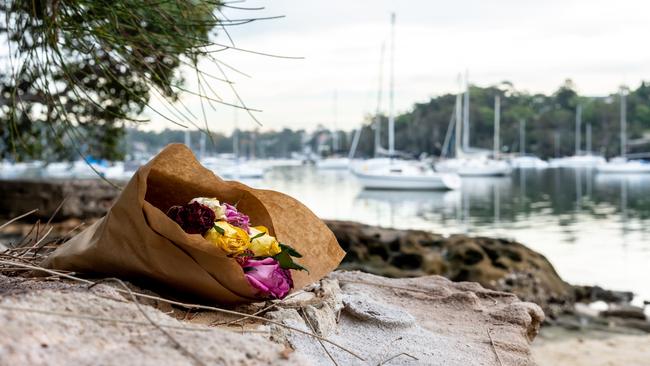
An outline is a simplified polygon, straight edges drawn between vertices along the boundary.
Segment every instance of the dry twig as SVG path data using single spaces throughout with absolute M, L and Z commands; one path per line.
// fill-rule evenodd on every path
M 97 321 L 129 324 L 142 325 L 152 325 L 151 322 L 146 321 L 128 320 L 117 318 L 77 314 L 70 312 L 58 312 L 54 311 L 10 306 L 0 304 L 0 309 L 10 311 L 18 311 L 36 313 L 40 314 L 72 318 L 81 319 L 85 319 Z M 171 329 L 189 331 L 197 331 L 208 332 L 212 329 L 201 327 L 194 327 L 159 324 L 157 326 Z
M 409 357 L 414 360 L 419 360 L 418 358 L 409 354 L 405 352 L 402 352 L 387 359 L 378 363 L 378 366 L 380 366 L 384 365 L 400 356 L 405 356 Z
M 315 329 L 312 324 L 305 312 L 304 309 L 300 309 L 302 316 L 306 323 L 308 325 L 312 332 L 316 333 Z M 317 339 L 321 346 L 324 350 L 330 359 L 334 364 L 336 366 L 338 366 L 338 364 L 324 344 L 320 339 Z
M 129 287 L 121 280 L 117 278 L 105 278 L 93 283 L 93 284 L 88 287 L 89 290 L 95 286 L 103 282 L 113 281 L 120 285 L 129 295 L 139 311 L 149 322 L 152 325 L 156 328 L 168 338 L 176 348 L 194 360 L 198 365 L 208 366 L 194 354 L 185 347 L 172 335 L 151 318 L 141 306 L 135 295 Z
M 353 351 L 338 344 L 328 339 L 289 325 L 273 320 L 240 312 L 220 308 L 211 306 L 185 303 L 167 299 L 160 297 L 137 292 L 127 291 L 117 288 L 116 291 L 124 293 L 130 293 L 139 297 L 165 302 L 169 304 L 189 309 L 198 309 L 209 310 L 237 316 L 246 316 L 253 319 L 259 320 L 263 322 L 272 324 L 319 339 L 332 345 L 346 352 L 364 362 L 365 359 Z M 43 267 L 24 264 L 10 261 L 0 260 L 0 265 L 4 265 L 17 266 L 31 269 L 35 271 L 44 272 L 53 275 L 65 278 L 90 285 L 93 285 L 95 282 L 58 271 L 44 268 Z
M 503 364 L 498 353 L 493 339 L 490 330 L 490 328 L 488 328 L 487 331 L 488 336 L 490 341 L 490 343 L 495 354 L 498 362 L 500 366 L 503 366 Z
M 278 306 L 288 299 L 297 295 L 298 294 L 302 293 L 302 291 L 298 291 L 294 293 L 287 296 L 283 299 L 277 302 L 265 307 L 258 311 L 252 314 L 248 314 L 237 319 L 231 321 L 218 323 L 213 323 L 210 325 L 217 326 L 224 325 L 229 326 L 249 318 L 252 316 L 256 316 L 261 314 L 273 308 Z
M 0 230 L 12 223 L 23 218 L 32 214 L 38 211 L 38 209 L 34 209 L 28 212 L 11 219 L 5 223 L 1 225 L 0 226 Z

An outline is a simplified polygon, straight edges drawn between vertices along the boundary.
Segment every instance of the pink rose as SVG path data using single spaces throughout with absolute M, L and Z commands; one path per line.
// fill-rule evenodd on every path
M 249 217 L 244 214 L 239 212 L 236 207 L 227 203 L 223 203 L 223 207 L 225 208 L 225 213 L 226 221 L 230 224 L 234 226 L 238 227 L 244 230 L 248 233 L 249 231 Z
M 241 264 L 244 270 L 246 279 L 255 288 L 259 290 L 259 294 L 265 297 L 277 298 L 280 299 L 287 295 L 293 286 L 290 270 L 281 268 L 278 262 L 274 259 L 269 257 L 261 260 L 245 259 Z

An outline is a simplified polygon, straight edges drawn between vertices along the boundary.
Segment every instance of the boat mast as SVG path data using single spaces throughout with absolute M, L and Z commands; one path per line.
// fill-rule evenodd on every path
M 496 94 L 494 104 L 494 144 L 493 159 L 499 159 L 500 143 L 500 96 Z
M 383 69 L 385 49 L 385 42 L 382 42 L 380 54 L 380 62 L 378 83 L 377 102 L 375 117 L 375 139 L 374 143 L 375 147 L 374 152 L 374 156 L 378 158 L 381 147 L 381 116 L 380 114 L 382 101 L 383 81 Z
M 388 122 L 389 126 L 389 154 L 392 158 L 395 152 L 395 146 L 394 105 L 394 60 L 395 38 L 395 13 L 391 13 L 391 39 L 390 62 L 390 84 L 389 97 L 390 101 L 389 104 L 389 117 Z
M 454 149 L 456 158 L 460 158 L 462 155 L 462 127 L 461 123 L 462 117 L 462 78 L 460 73 L 458 79 L 459 91 L 456 97 L 456 102 L 455 109 L 456 107 L 455 124 L 455 145 Z
M 348 154 L 348 159 L 351 160 L 353 159 L 357 149 L 362 129 L 362 127 L 359 127 L 359 128 L 355 130 L 352 143 Z
M 627 125 L 626 116 L 626 102 L 625 91 L 624 87 L 620 87 L 620 124 L 621 132 L 620 130 L 621 152 L 621 156 L 625 158 L 627 149 L 626 146 L 627 143 L 626 138 L 626 123 Z
M 232 138 L 233 144 L 233 153 L 235 160 L 239 160 L 239 139 L 238 118 L 238 112 L 236 108 L 234 110 L 234 129 Z
M 580 155 L 581 141 L 581 126 L 582 108 L 581 104 L 578 104 L 576 108 L 576 112 L 575 133 L 575 154 L 576 156 Z
M 441 151 L 440 159 L 441 158 L 447 157 L 451 154 L 447 154 L 449 153 L 450 140 L 451 140 L 452 133 L 454 133 L 452 129 L 455 129 L 455 123 L 456 125 L 455 116 L 455 109 L 453 110 L 451 114 L 449 123 L 446 132 Z
M 520 132 L 519 136 L 520 142 L 519 140 L 520 148 L 520 153 L 523 157 L 525 154 L 525 131 L 526 123 L 525 119 L 521 119 L 520 122 Z
M 470 93 L 470 88 L 469 84 L 468 69 L 465 72 L 465 88 L 463 108 L 463 148 L 465 151 L 469 151 L 470 139 L 469 116 L 470 110 L 469 111 Z
M 332 134 L 332 153 L 335 154 L 339 151 L 339 147 L 338 120 L 338 92 L 339 91 L 335 90 L 333 96 L 333 104 L 334 124 Z
M 586 150 L 588 155 L 592 155 L 592 127 L 591 123 L 588 123 L 586 126 Z

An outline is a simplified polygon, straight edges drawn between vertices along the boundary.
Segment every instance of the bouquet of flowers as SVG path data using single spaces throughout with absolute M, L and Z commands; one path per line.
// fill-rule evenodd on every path
M 42 263 L 43 267 L 90 275 L 120 277 L 174 298 L 232 304 L 252 302 L 270 298 L 284 298 L 293 288 L 299 289 L 318 280 L 336 268 L 345 254 L 327 226 L 303 204 L 289 196 L 275 191 L 255 189 L 234 181 L 225 181 L 201 165 L 185 145 L 172 143 L 149 162 L 138 170 L 105 216 L 59 247 Z
M 179 225 L 188 234 L 200 234 L 211 243 L 222 250 L 242 267 L 247 281 L 258 291 L 257 295 L 263 298 L 275 298 L 280 299 L 286 296 L 293 287 L 293 282 L 290 269 L 301 270 L 307 269 L 293 261 L 293 257 L 299 258 L 303 256 L 290 246 L 279 242 L 275 237 L 269 234 L 268 228 L 261 226 L 251 226 L 249 217 L 238 211 L 236 207 L 227 203 L 221 203 L 215 198 L 199 197 L 191 200 L 188 204 L 172 206 L 166 214 Z

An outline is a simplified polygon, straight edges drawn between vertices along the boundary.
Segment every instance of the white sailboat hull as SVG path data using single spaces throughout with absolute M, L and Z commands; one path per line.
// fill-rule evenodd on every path
M 452 172 L 457 174 L 462 177 L 475 177 L 498 176 L 506 176 L 512 174 L 512 168 L 507 162 L 498 160 L 475 158 L 469 159 L 451 159 L 443 161 L 435 165 L 437 171 L 444 172 Z
M 597 173 L 612 174 L 646 174 L 650 173 L 650 163 L 645 163 L 638 161 L 610 161 L 610 162 L 597 166 Z
M 265 172 L 263 168 L 253 166 L 239 165 L 223 169 L 218 173 L 222 178 L 233 179 L 260 178 L 263 178 Z
M 317 162 L 316 164 L 318 169 L 339 170 L 346 170 L 350 168 L 350 158 L 327 158 L 329 159 L 324 159 Z
M 451 190 L 459 187 L 452 179 L 448 179 L 450 175 L 446 174 L 440 174 L 428 176 L 401 176 L 379 175 L 355 173 L 361 185 L 367 189 L 381 189 L 404 190 Z
M 581 156 L 574 156 L 552 159 L 551 159 L 550 163 L 550 167 L 561 168 L 594 168 L 607 162 L 602 156 L 590 155 L 583 155 Z
M 226 179 L 256 179 L 263 178 L 267 170 L 262 162 L 254 161 L 241 161 L 230 159 L 225 159 L 207 158 L 202 160 L 202 164 L 208 169 L 212 171 L 219 176 Z
M 400 162 L 387 165 L 363 166 L 353 172 L 362 186 L 367 189 L 417 190 L 451 190 L 460 188 L 461 184 L 460 179 L 456 174 L 441 173 L 435 172 L 429 168 L 415 163 L 410 163 Z
M 511 160 L 510 163 L 511 166 L 516 169 L 544 169 L 549 167 L 549 163 L 535 156 L 519 156 L 521 157 L 516 157 Z

